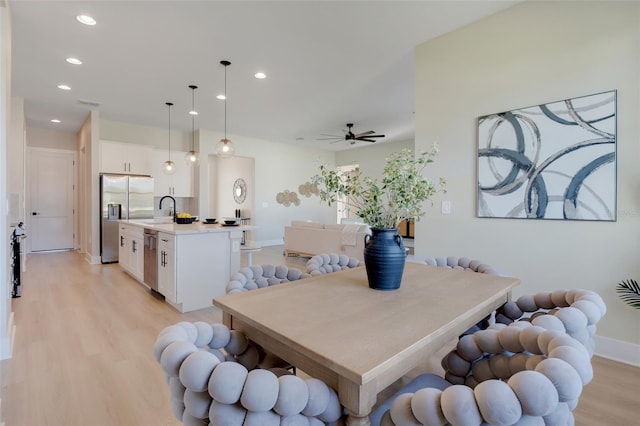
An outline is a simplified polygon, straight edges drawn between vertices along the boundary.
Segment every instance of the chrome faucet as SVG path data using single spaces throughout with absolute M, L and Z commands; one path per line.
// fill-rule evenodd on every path
M 173 221 L 176 222 L 176 202 L 175 198 L 169 195 L 162 196 L 159 202 L 159 208 L 161 211 L 162 207 L 162 203 L 165 198 L 168 198 L 172 200 L 173 202 Z

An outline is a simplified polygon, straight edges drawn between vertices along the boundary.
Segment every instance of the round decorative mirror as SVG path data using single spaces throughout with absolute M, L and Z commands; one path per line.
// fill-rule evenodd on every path
M 233 188 L 233 196 L 236 203 L 241 204 L 245 201 L 246 197 L 246 183 L 242 178 L 238 178 L 234 183 Z

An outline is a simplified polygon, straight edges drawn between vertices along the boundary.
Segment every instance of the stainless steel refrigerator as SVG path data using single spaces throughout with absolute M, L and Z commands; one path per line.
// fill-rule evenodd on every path
M 139 219 L 152 218 L 154 211 L 154 181 L 152 177 L 120 175 L 102 174 L 100 180 L 101 226 L 100 238 L 101 242 L 101 263 L 110 263 L 118 261 L 119 237 L 118 219 Z

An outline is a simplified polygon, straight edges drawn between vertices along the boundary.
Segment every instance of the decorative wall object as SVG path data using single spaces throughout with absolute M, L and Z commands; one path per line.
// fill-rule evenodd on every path
M 234 201 L 239 204 L 245 203 L 244 202 L 246 198 L 246 183 L 242 178 L 238 178 L 234 183 L 233 188 L 233 193 Z
M 290 192 L 289 190 L 284 190 L 283 192 L 277 193 L 276 200 L 279 204 L 283 204 L 286 208 L 292 205 L 299 206 L 300 204 L 300 200 L 296 192 Z
M 305 196 L 308 198 L 312 196 L 313 195 L 318 195 L 318 190 L 317 186 L 310 182 L 304 182 L 306 183 L 300 185 L 298 189 L 300 194 Z
M 478 217 L 583 220 L 616 221 L 616 91 L 612 91 L 478 117 Z

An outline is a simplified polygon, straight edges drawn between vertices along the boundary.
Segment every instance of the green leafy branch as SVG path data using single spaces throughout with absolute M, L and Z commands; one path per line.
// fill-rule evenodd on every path
M 375 228 L 395 228 L 404 219 L 419 219 L 424 216 L 423 203 L 432 199 L 436 192 L 446 192 L 446 181 L 441 177 L 437 184 L 423 175 L 425 168 L 434 161 L 434 157 L 438 154 L 438 145 L 434 144 L 431 150 L 415 156 L 412 150 L 406 149 L 391 154 L 387 160 L 381 180 L 363 176 L 358 172 L 345 175 L 329 168 L 326 164 L 320 166 L 320 173 L 312 177 L 312 181 L 316 186 L 321 200 L 329 205 L 336 203 L 343 197 L 347 199 L 346 207 L 355 210 L 356 215 L 362 218 L 364 222 Z
M 632 279 L 628 279 L 617 284 L 616 291 L 621 299 L 628 304 L 636 309 L 640 309 L 640 286 L 636 281 Z

